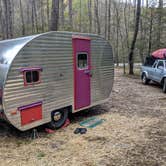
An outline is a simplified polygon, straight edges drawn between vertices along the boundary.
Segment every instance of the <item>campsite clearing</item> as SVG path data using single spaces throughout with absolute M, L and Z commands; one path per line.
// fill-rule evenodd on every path
M 79 166 L 115 166 L 120 165 L 131 166 L 135 165 L 158 166 L 156 165 L 164 166 L 166 162 L 166 122 L 165 124 L 166 116 L 166 96 L 162 93 L 162 89 L 158 87 L 158 85 L 154 84 L 146 86 L 142 85 L 141 81 L 139 77 L 126 77 L 122 75 L 122 71 L 115 69 L 115 78 L 114 87 L 108 103 L 104 104 L 82 112 L 72 115 L 71 123 L 67 128 L 59 130 L 52 134 L 47 134 L 43 131 L 39 132 L 40 139 L 30 140 L 27 133 L 21 134 L 19 137 L 8 132 L 1 128 L 0 145 L 0 165 L 6 165 L 10 166 L 17 165 L 40 165 L 44 166 L 48 165 Z M 72 132 L 79 126 L 79 122 L 94 116 L 96 116 L 106 120 L 100 125 L 92 129 L 89 129 L 85 135 L 76 135 Z

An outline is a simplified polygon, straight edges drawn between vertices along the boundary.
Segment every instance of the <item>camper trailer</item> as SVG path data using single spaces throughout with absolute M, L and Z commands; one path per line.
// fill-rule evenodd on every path
M 50 127 L 54 129 L 59 128 L 65 123 L 69 112 L 74 113 L 87 108 L 106 102 L 110 95 L 112 89 L 114 76 L 114 69 L 112 49 L 109 43 L 99 35 L 67 32 L 50 32 L 41 34 L 9 40 L 0 41 L 0 112 L 1 118 L 5 120 L 21 131 L 24 131 L 38 126 L 44 124 L 49 124 Z

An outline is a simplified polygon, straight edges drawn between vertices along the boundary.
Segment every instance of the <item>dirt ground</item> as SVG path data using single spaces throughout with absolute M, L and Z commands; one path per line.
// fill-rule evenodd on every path
M 157 85 L 153 84 L 146 86 L 143 85 L 138 77 L 127 77 L 122 75 L 120 70 L 116 70 L 115 77 L 114 87 L 108 103 L 90 109 L 76 114 L 71 119 L 71 123 L 66 129 L 61 129 L 52 134 L 46 134 L 41 128 L 39 132 L 39 138 L 31 141 L 29 132 L 15 134 L 15 130 L 11 129 L 8 131 L 0 126 L 0 165 L 5 166 L 15 166 L 13 165 L 22 166 L 27 165 L 34 166 L 32 165 L 39 166 L 89 166 L 132 166 L 136 165 L 141 166 L 166 166 L 166 122 L 165 124 L 166 116 L 166 94 L 162 94 L 162 89 Z M 72 132 L 79 126 L 79 122 L 87 118 L 87 117 L 96 116 L 106 120 L 104 123 L 92 129 L 88 129 L 88 132 L 84 135 L 76 135 Z

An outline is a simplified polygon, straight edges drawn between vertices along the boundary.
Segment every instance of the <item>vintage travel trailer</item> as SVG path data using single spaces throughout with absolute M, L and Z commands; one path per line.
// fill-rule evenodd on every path
M 48 33 L 8 40 L 0 41 L 0 112 L 1 118 L 14 126 L 18 129 L 22 131 L 30 129 L 43 124 L 49 124 L 50 127 L 54 129 L 61 127 L 66 121 L 69 112 L 75 113 L 76 112 L 102 103 L 107 101 L 110 95 L 112 89 L 114 76 L 114 69 L 112 49 L 109 43 L 104 39 L 97 35 L 91 34 L 76 33 L 68 32 L 48 32 Z

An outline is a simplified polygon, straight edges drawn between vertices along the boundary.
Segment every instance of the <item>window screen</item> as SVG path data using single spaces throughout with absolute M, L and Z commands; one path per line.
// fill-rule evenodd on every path
M 38 83 L 40 80 L 40 73 L 39 72 L 41 71 L 26 71 L 25 74 L 26 80 L 26 84 Z
M 79 53 L 77 56 L 77 62 L 78 64 L 77 65 L 79 69 L 82 69 L 87 68 L 88 64 L 88 57 L 87 53 Z
M 39 71 L 32 71 L 32 76 L 33 82 L 38 82 L 39 80 Z
M 31 83 L 32 81 L 31 71 L 27 71 L 29 72 L 26 72 L 26 81 L 27 83 Z

